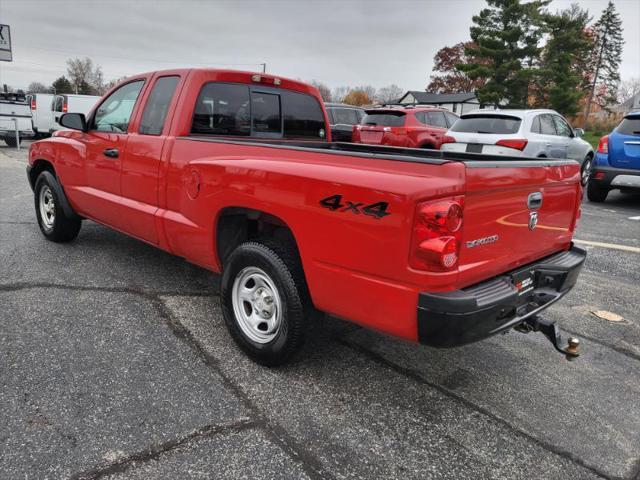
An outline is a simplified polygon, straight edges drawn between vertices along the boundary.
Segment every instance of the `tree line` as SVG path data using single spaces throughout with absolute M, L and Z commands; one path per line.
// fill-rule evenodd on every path
M 521 0 L 487 0 L 487 7 L 473 17 L 469 40 L 442 49 L 435 54 L 433 74 L 426 90 L 438 93 L 457 93 L 474 91 L 480 102 L 511 108 L 529 108 L 544 107 L 551 108 L 567 116 L 575 116 L 583 107 L 586 121 L 594 103 L 605 109 L 616 101 L 620 79 L 619 71 L 623 46 L 622 21 L 611 0 L 597 21 L 593 23 L 588 11 L 575 4 L 563 10 L 551 12 L 546 8 L 552 0 L 534 0 L 526 3 Z
M 102 95 L 122 79 L 117 79 L 105 82 L 103 73 L 100 65 L 96 64 L 89 58 L 75 58 L 66 60 L 67 70 L 66 74 L 59 77 L 50 85 L 46 85 L 40 82 L 33 82 L 28 85 L 28 93 L 78 94 L 91 95 Z

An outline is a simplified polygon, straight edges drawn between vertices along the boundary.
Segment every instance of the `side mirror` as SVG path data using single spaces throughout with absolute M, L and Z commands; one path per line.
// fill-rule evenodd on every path
M 80 113 L 65 113 L 59 117 L 59 124 L 64 127 L 71 129 L 80 131 L 85 132 L 88 130 L 86 119 L 84 114 Z
M 585 132 L 582 128 L 575 128 L 574 131 L 575 136 L 579 138 L 584 136 Z

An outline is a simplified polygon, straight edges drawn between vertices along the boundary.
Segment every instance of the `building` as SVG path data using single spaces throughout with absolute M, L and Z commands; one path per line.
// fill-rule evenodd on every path
M 424 91 L 409 91 L 397 102 L 402 105 L 430 105 L 435 107 L 444 108 L 459 115 L 481 108 L 487 108 L 478 101 L 474 93 L 466 93 L 444 94 L 429 93 Z

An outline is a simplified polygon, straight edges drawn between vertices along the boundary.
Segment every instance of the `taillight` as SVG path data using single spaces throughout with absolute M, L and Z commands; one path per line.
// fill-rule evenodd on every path
M 37 103 L 35 98 L 32 98 L 31 101 L 30 106 L 31 110 L 36 110 Z
M 593 178 L 597 180 L 601 180 L 604 179 L 605 175 L 605 172 L 596 172 L 593 177 Z
M 443 135 L 441 142 L 442 144 L 449 143 L 456 143 L 456 139 L 455 138 L 451 136 L 445 135 L 444 137 Z
M 526 146 L 529 140 L 523 139 L 504 139 L 496 142 L 496 145 L 502 146 L 522 151 Z
M 68 103 L 66 102 L 63 103 L 62 111 L 63 113 L 67 113 L 68 111 Z
M 412 239 L 410 266 L 416 269 L 434 271 L 449 271 L 457 268 L 461 241 L 461 232 L 463 220 L 463 214 L 464 196 L 459 196 L 450 198 L 426 202 L 418 204 Z
M 597 148 L 598 153 L 608 153 L 608 135 L 604 135 L 606 136 L 601 137 L 599 141 L 598 150 Z

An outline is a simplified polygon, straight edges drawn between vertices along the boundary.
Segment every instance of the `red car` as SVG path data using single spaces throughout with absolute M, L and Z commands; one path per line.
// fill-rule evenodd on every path
M 459 117 L 447 110 L 427 107 L 404 107 L 402 108 L 379 108 L 366 111 L 366 115 L 359 125 L 353 127 L 352 142 L 357 143 L 394 146 L 409 148 L 417 148 L 440 149 L 443 138 L 448 130 Z
M 400 337 L 443 348 L 464 344 L 525 324 L 537 329 L 536 314 L 563 296 L 574 286 L 586 253 L 571 243 L 581 200 L 580 166 L 572 160 L 541 159 L 524 162 L 515 158 L 330 142 L 329 122 L 317 89 L 300 82 L 264 74 L 223 70 L 195 69 L 146 73 L 126 79 L 106 94 L 88 116 L 67 112 L 59 121 L 67 129 L 30 145 L 28 177 L 34 192 L 35 212 L 42 235 L 54 242 L 73 242 L 86 218 L 98 222 L 222 275 L 220 298 L 225 323 L 237 344 L 255 360 L 269 366 L 284 362 L 300 347 L 311 312 L 318 310 Z

